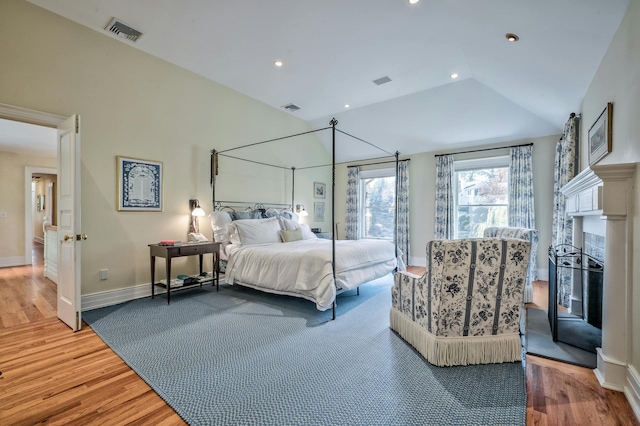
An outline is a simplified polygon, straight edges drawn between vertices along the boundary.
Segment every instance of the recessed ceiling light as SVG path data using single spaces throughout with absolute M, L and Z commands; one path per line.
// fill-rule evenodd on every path
M 344 106 L 345 108 L 349 108 L 350 106 L 350 104 L 345 104 Z
M 421 0 L 409 0 L 409 4 L 415 4 L 419 2 Z
M 451 79 L 457 79 L 459 76 L 459 74 L 457 73 L 452 73 L 450 76 Z
M 277 67 L 281 67 L 283 66 L 283 62 L 280 60 L 276 60 L 274 63 L 275 66 Z
M 507 33 L 505 36 L 509 42 L 515 42 L 519 40 L 519 36 L 515 34 L 511 33 Z

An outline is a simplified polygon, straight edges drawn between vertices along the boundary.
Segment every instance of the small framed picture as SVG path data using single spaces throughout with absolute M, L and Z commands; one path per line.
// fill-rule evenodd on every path
M 314 205 L 314 221 L 319 222 L 323 222 L 325 217 L 325 203 L 323 202 L 315 202 Z
M 612 149 L 612 119 L 613 105 L 610 101 L 589 130 L 588 135 L 589 165 L 593 165 L 613 150 Z
M 326 199 L 326 183 L 314 182 L 314 198 Z
M 163 211 L 163 162 L 146 160 L 117 156 L 118 211 Z

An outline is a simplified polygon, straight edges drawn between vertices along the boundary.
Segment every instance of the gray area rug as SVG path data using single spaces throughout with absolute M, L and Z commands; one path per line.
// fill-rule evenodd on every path
M 187 422 L 196 425 L 525 425 L 526 407 L 525 373 L 521 363 L 441 368 L 431 365 L 389 328 L 390 290 L 392 279 L 391 275 L 363 286 L 358 297 L 354 291 L 338 296 L 337 319 L 331 322 L 331 311 L 319 312 L 311 302 L 285 296 L 272 295 L 236 286 L 221 285 L 218 294 L 211 286 L 173 293 L 171 305 L 166 305 L 166 297 L 147 298 L 83 313 L 84 318 L 101 338 L 130 366 Z
M 551 331 L 546 310 L 527 308 L 526 319 L 525 348 L 528 354 L 540 356 L 588 368 L 597 368 L 597 355 L 593 353 L 559 341 L 554 343 L 551 335 Z

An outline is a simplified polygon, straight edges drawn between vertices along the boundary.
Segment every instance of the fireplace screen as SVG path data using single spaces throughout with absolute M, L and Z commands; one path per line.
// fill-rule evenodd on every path
M 553 340 L 563 342 L 591 352 L 596 352 L 596 347 L 601 347 L 602 325 L 602 300 L 604 264 L 603 262 L 585 253 L 579 248 L 569 245 L 561 245 L 549 248 L 549 283 L 548 314 Z M 566 303 L 566 290 L 570 289 L 570 303 Z

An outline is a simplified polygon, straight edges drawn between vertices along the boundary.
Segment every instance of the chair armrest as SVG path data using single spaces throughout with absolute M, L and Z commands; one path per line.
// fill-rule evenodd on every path
M 417 283 L 426 279 L 425 275 L 420 276 L 415 274 L 404 271 L 397 271 L 394 276 L 394 284 L 392 288 L 392 306 L 394 307 L 406 315 L 411 317 L 413 314 L 413 302 L 414 300 L 413 293 L 418 286 Z

